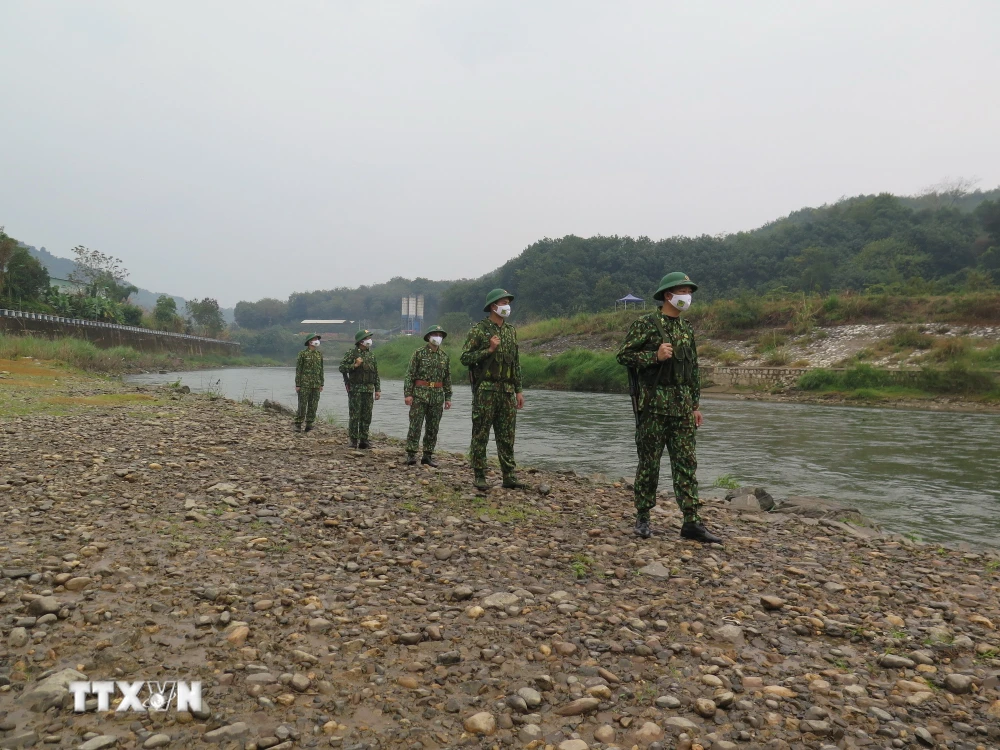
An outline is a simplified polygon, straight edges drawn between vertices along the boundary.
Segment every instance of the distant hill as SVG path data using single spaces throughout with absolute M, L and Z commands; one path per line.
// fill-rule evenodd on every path
M 847 198 L 830 205 L 801 209 L 756 229 L 722 236 L 674 237 L 658 240 L 620 236 L 565 237 L 539 240 L 502 266 L 478 279 L 454 283 L 440 296 L 441 313 L 460 312 L 478 316 L 484 296 L 492 288 L 500 287 L 512 290 L 520 321 L 605 311 L 628 292 L 650 299 L 663 274 L 681 269 L 700 284 L 699 300 L 838 290 L 923 294 L 986 289 L 1000 286 L 1000 188 L 988 191 L 947 191 L 902 198 L 887 194 Z
M 63 279 L 68 279 L 77 266 L 71 259 L 56 256 L 50 253 L 45 247 L 37 248 L 25 245 L 31 255 L 38 259 L 47 269 L 51 277 Z M 140 287 L 138 291 L 130 297 L 135 304 L 152 311 L 159 296 L 166 292 L 153 292 Z M 184 312 L 186 299 L 176 295 L 169 295 L 176 301 L 178 311 Z M 223 308 L 222 312 L 228 324 L 233 322 L 233 308 Z
M 424 294 L 428 320 L 479 318 L 486 292 L 499 286 L 516 293 L 515 306 L 519 322 L 607 310 L 628 292 L 650 299 L 661 276 L 672 270 L 682 270 L 701 283 L 698 300 L 838 290 L 893 291 L 898 294 L 942 293 L 1000 286 L 1000 189 L 968 191 L 959 181 L 916 196 L 860 195 L 815 208 L 802 208 L 755 229 L 722 236 L 678 237 L 654 240 L 647 237 L 609 236 L 547 238 L 537 241 L 502 266 L 477 279 L 446 281 L 394 278 L 382 284 L 292 294 L 285 300 L 240 301 L 235 307 L 237 324 L 247 330 L 294 324 L 305 318 L 348 318 L 372 328 L 398 326 L 401 294 Z

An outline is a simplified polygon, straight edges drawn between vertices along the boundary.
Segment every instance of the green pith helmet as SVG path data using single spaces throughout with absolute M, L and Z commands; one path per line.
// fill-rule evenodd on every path
M 355 335 L 355 344 L 359 343 L 372 335 L 370 330 L 365 329 L 365 330 L 358 331 Z
M 440 326 L 434 325 L 427 330 L 423 337 L 426 342 L 429 338 L 432 333 L 437 333 L 441 334 L 442 338 L 446 338 L 448 334 Z
M 658 288 L 654 295 L 654 299 L 663 302 L 664 292 L 678 286 L 687 286 L 691 287 L 692 291 L 697 291 L 698 285 L 691 281 L 689 277 L 682 272 L 672 272 L 662 278 Z
M 308 347 L 310 342 L 315 339 L 321 339 L 321 335 L 316 333 L 314 333 L 309 336 L 305 341 L 304 345 Z
M 496 288 L 489 293 L 487 297 L 484 312 L 489 312 L 491 305 L 501 299 L 506 298 L 514 299 L 514 295 L 501 288 Z

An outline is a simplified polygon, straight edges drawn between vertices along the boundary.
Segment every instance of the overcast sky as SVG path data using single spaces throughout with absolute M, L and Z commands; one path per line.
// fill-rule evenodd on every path
M 673 2 L 501 0 L 150 1 L 0 0 L 0 222 L 12 236 L 65 257 L 77 243 L 122 257 L 137 285 L 190 297 L 215 296 L 225 305 L 294 291 L 381 282 L 393 276 L 478 277 L 545 236 L 609 234 L 660 237 L 747 230 L 801 207 L 865 192 L 913 193 L 948 176 L 979 177 L 983 189 L 1000 185 L 1000 3 L 995 0 Z

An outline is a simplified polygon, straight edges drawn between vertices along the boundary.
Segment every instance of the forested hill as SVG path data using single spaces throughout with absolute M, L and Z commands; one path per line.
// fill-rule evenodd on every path
M 953 206 L 915 210 L 896 197 L 887 194 L 850 199 L 819 209 L 804 209 L 756 230 L 719 237 L 677 237 L 656 241 L 643 237 L 598 236 L 585 239 L 574 236 L 539 241 L 483 279 L 453 284 L 444 294 L 441 308 L 478 314 L 484 292 L 498 285 L 516 292 L 518 317 L 532 319 L 607 309 L 628 292 L 649 299 L 663 274 L 680 269 L 701 285 L 701 298 L 732 297 L 747 293 L 882 289 L 915 293 L 989 287 L 1000 283 L 1000 189 L 969 212 Z
M 495 286 L 515 291 L 519 321 L 613 308 L 615 300 L 630 292 L 649 299 L 661 276 L 672 270 L 683 270 L 701 285 L 700 298 L 733 297 L 748 293 L 762 293 L 842 290 L 926 293 L 987 288 L 1000 285 L 1000 188 L 989 191 L 934 193 L 902 198 L 887 194 L 849 198 L 829 206 L 802 209 L 755 230 L 723 236 L 677 237 L 655 241 L 645 237 L 599 236 L 539 240 L 499 268 L 478 279 L 452 282 L 394 278 L 389 283 L 358 288 L 292 294 L 287 301 L 272 299 L 237 304 L 236 322 L 246 328 L 260 328 L 312 318 L 342 318 L 362 320 L 370 327 L 398 326 L 400 296 L 413 292 L 426 295 L 428 319 L 451 313 L 480 317 L 484 295 Z

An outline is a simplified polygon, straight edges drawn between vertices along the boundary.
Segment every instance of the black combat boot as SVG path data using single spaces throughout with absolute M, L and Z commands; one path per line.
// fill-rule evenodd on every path
M 432 454 L 425 454 L 421 458 L 421 465 L 427 465 L 433 468 L 436 468 L 440 465 L 435 461 L 433 459 Z
M 680 534 L 681 538 L 706 543 L 722 544 L 722 539 L 708 531 L 700 521 L 698 522 L 684 522 Z
M 294 432 L 300 432 L 301 430 L 301 425 L 297 423 L 295 423 L 293 429 Z
M 409 466 L 416 465 L 417 461 L 415 453 L 408 452 L 406 460 L 405 465 Z
M 653 533 L 650 527 L 649 517 L 638 516 L 636 521 L 635 530 L 635 534 L 643 539 L 647 539 L 651 537 Z
M 475 488 L 484 491 L 489 489 L 489 485 L 487 481 L 485 471 L 476 471 L 475 474 L 474 484 Z
M 361 449 L 369 449 L 373 446 L 371 444 L 367 439 L 359 441 L 358 447 Z
M 502 484 L 502 487 L 508 489 L 515 489 L 528 490 L 530 489 L 530 485 L 517 479 L 515 476 L 504 477 Z
M 352 438 L 350 441 L 349 446 L 352 448 L 357 448 L 358 446 L 358 442 L 357 440 Z
M 313 424 L 309 424 L 305 426 L 304 431 L 305 432 L 309 432 L 313 430 L 314 428 Z

